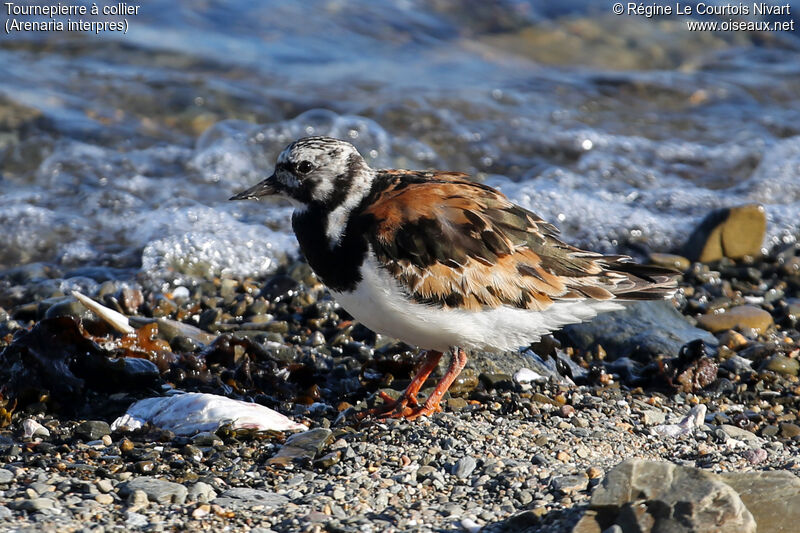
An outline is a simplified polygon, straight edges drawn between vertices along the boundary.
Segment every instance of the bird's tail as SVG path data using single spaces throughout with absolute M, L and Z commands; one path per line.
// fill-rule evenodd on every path
M 671 269 L 657 266 L 637 264 L 623 257 L 606 263 L 605 269 L 608 274 L 616 277 L 621 275 L 625 278 L 616 283 L 611 291 L 617 299 L 626 300 L 655 300 L 671 298 L 677 290 L 677 279 L 681 273 Z

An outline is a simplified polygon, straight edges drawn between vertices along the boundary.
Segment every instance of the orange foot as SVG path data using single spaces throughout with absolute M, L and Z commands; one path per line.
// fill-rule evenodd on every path
M 414 420 L 422 416 L 427 416 L 441 411 L 440 400 L 464 367 L 466 363 L 467 357 L 463 350 L 454 347 L 448 369 L 430 396 L 423 405 L 419 405 L 417 398 L 418 393 L 427 378 L 436 367 L 443 353 L 435 351 L 428 351 L 424 363 L 402 395 L 396 400 L 392 399 L 389 395 L 381 391 L 379 395 L 385 403 L 358 414 L 358 419 L 362 419 L 368 416 L 374 416 L 380 419 L 391 418 L 401 418 L 409 420 Z

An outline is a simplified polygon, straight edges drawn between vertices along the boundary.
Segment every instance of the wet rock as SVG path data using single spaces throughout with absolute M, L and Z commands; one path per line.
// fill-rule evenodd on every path
M 245 509 L 273 509 L 289 503 L 289 499 L 285 496 L 272 492 L 261 490 L 241 487 L 226 490 L 218 497 L 213 500 L 212 503 L 234 511 Z
M 796 359 L 791 358 L 780 354 L 775 354 L 766 361 L 764 365 L 764 368 L 782 375 L 791 376 L 797 376 L 800 369 L 800 362 Z
M 656 532 L 661 531 L 718 531 L 752 533 L 756 532 L 756 523 L 752 515 L 733 488 L 712 474 L 699 469 L 679 466 L 669 463 L 630 459 L 613 468 L 593 493 L 590 508 L 598 514 L 584 517 L 589 523 L 578 524 L 575 530 L 590 531 L 592 521 L 598 525 L 600 532 L 616 524 L 626 531 Z
M 649 257 L 650 263 L 660 266 L 671 268 L 682 272 L 686 270 L 691 266 L 691 262 L 685 257 L 679 255 L 663 253 L 651 253 Z
M 309 463 L 320 453 L 330 438 L 332 434 L 331 430 L 324 428 L 317 428 L 290 436 L 276 455 L 268 460 L 268 463 L 272 465 L 285 466 L 291 464 L 292 462 Z
M 102 438 L 102 437 L 111 433 L 110 427 L 108 423 L 104 421 L 84 421 L 75 428 L 75 434 L 87 441 L 98 440 Z
M 758 307 L 747 305 L 732 308 L 722 313 L 707 314 L 699 316 L 697 319 L 699 326 L 714 333 L 720 332 L 736 328 L 741 329 L 751 329 L 758 333 L 763 333 L 774 322 L 770 313 Z
M 185 502 L 188 494 L 187 488 L 181 484 L 149 477 L 138 477 L 120 484 L 119 489 L 119 493 L 121 497 L 127 497 L 136 491 L 141 490 L 146 494 L 149 501 L 164 504 L 170 504 L 174 503 L 181 504 Z
M 723 333 L 719 338 L 720 344 L 729 348 L 735 351 L 740 349 L 746 346 L 748 342 L 747 338 L 740 333 L 733 330 L 728 330 Z
M 734 355 L 722 363 L 721 367 L 737 375 L 741 375 L 753 371 L 752 361 L 738 355 Z
M 683 255 L 693 261 L 707 262 L 719 260 L 724 257 L 736 259 L 746 256 L 756 256 L 760 255 L 766 229 L 766 218 L 764 206 L 754 204 L 730 208 L 719 209 L 709 213 L 693 231 L 683 249 Z
M 694 327 L 667 301 L 652 301 L 628 304 L 624 310 L 600 314 L 590 322 L 566 326 L 558 336 L 564 338 L 564 342 L 583 350 L 588 351 L 595 346 L 602 345 L 608 354 L 614 354 L 615 358 L 624 357 L 634 357 L 645 360 L 660 354 L 676 358 L 684 345 L 698 338 L 710 345 L 717 346 L 717 339 L 707 332 Z
M 92 319 L 94 315 L 91 311 L 86 308 L 83 304 L 79 302 L 73 297 L 69 296 L 61 299 L 49 306 L 44 314 L 44 318 L 52 318 L 64 316 L 73 317 L 79 319 Z

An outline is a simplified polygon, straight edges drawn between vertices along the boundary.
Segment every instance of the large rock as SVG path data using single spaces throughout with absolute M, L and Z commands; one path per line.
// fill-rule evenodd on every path
M 798 530 L 800 522 L 800 480 L 796 475 L 786 471 L 758 471 L 756 472 L 734 472 L 719 474 L 720 479 L 737 491 L 741 499 L 753 516 L 757 524 L 758 533 L 790 533 Z
M 588 350 L 597 345 L 602 345 L 611 359 L 632 356 L 643 359 L 659 354 L 674 357 L 679 355 L 681 347 L 691 341 L 699 339 L 710 345 L 716 345 L 718 341 L 709 333 L 693 326 L 667 301 L 649 301 L 630 304 L 623 310 L 602 314 L 589 322 L 566 326 L 559 335 L 569 344 L 583 350 Z
M 632 459 L 623 462 L 611 470 L 593 493 L 590 506 L 593 513 L 587 513 L 576 526 L 572 533 L 587 533 L 591 531 L 603 531 L 614 525 L 621 527 L 623 532 L 655 533 L 668 531 L 674 533 L 700 531 L 706 532 L 755 533 L 756 529 L 755 519 L 734 489 L 715 475 L 699 469 L 679 466 L 669 463 Z
M 690 236 L 683 249 L 683 255 L 693 261 L 708 262 L 718 260 L 724 257 L 736 259 L 747 255 L 756 256 L 761 255 L 761 249 L 766 229 L 766 218 L 764 206 L 756 204 L 750 204 L 736 207 L 714 210 L 703 219 Z

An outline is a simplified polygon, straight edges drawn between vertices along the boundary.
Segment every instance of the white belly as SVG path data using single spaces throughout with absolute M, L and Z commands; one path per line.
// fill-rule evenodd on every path
M 507 307 L 481 311 L 448 310 L 409 301 L 396 281 L 369 254 L 361 268 L 362 280 L 354 292 L 344 293 L 330 291 L 335 299 L 357 320 L 375 332 L 395 338 L 424 349 L 445 351 L 454 346 L 465 348 L 491 351 L 514 350 L 539 340 L 542 336 L 567 324 L 581 322 L 592 318 L 601 312 L 619 309 L 623 307 L 620 303 L 611 301 L 581 301 L 558 302 L 546 310 L 538 312 Z

